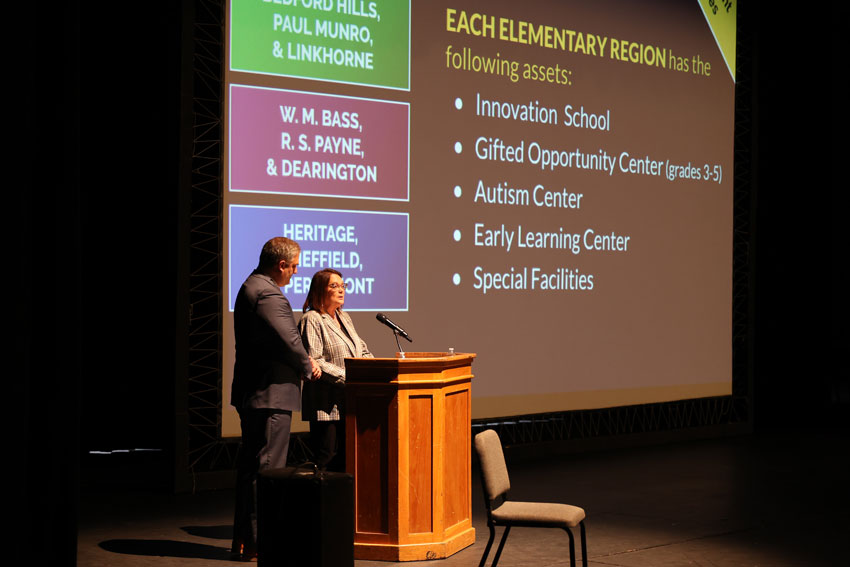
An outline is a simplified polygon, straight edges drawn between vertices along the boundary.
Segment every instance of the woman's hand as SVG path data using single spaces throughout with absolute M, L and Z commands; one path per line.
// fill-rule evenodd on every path
M 316 361 L 311 357 L 309 356 L 312 367 L 312 380 L 316 380 L 320 379 L 322 375 L 322 371 L 320 367 Z

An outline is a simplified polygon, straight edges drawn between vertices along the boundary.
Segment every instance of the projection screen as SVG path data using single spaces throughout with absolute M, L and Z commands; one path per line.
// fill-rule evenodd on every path
M 227 7 L 224 125 L 223 210 L 223 437 L 239 435 L 238 417 L 229 404 L 233 364 L 232 311 L 236 292 L 255 266 L 263 243 L 274 235 L 294 238 L 303 248 L 298 273 L 284 291 L 299 316 L 312 273 L 327 266 L 340 270 L 347 284 L 346 308 L 375 356 L 395 356 L 393 333 L 374 319 L 382 311 L 412 335 L 410 350 L 474 352 L 473 418 L 617 406 L 731 394 L 732 208 L 736 14 L 731 1 L 609 1 L 232 0 Z

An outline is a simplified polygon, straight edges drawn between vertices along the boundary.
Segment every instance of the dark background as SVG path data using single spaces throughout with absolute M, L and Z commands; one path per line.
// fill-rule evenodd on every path
M 7 37 L 10 71 L 8 114 L 12 123 L 6 192 L 16 200 L 6 206 L 6 248 L 15 260 L 9 269 L 18 282 L 7 299 L 15 312 L 7 378 L 14 386 L 6 397 L 14 407 L 6 464 L 14 470 L 13 509 L 27 510 L 25 521 L 15 523 L 14 542 L 29 542 L 23 549 L 48 549 L 56 564 L 74 563 L 76 544 L 76 513 L 81 483 L 97 465 L 84 455 L 94 449 L 162 448 L 145 482 L 170 491 L 173 463 L 175 377 L 179 288 L 180 192 L 189 190 L 180 183 L 182 5 L 167 2 L 155 12 L 138 3 L 109 4 L 108 10 L 66 2 L 56 9 L 40 2 L 15 9 L 6 23 L 19 34 Z M 846 143 L 846 81 L 837 38 L 842 14 L 807 8 L 770 9 L 763 14 L 739 8 L 753 55 L 751 176 L 752 206 L 749 286 L 751 294 L 754 433 L 783 429 L 847 427 L 848 387 L 844 323 L 846 279 L 838 265 L 847 259 L 846 236 L 839 229 L 839 189 L 848 185 L 844 175 Z

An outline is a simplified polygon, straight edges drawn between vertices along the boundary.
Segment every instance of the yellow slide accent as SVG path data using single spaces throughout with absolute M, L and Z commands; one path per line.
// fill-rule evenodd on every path
M 699 3 L 708 24 L 720 49 L 733 80 L 735 80 L 736 50 L 737 0 L 699 0 Z

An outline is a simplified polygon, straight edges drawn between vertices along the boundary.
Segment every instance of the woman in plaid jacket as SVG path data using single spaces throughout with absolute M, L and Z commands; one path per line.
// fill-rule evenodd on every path
M 344 471 L 344 448 L 345 444 L 344 423 L 344 396 L 345 374 L 344 357 L 373 357 L 366 344 L 357 333 L 349 315 L 342 310 L 345 298 L 345 286 L 341 273 L 329 268 L 318 272 L 313 276 L 299 326 L 303 342 L 308 353 L 318 364 L 323 373 L 320 380 L 303 382 L 302 403 L 302 418 L 310 421 L 310 437 L 315 461 L 319 468 Z M 337 460 L 331 463 L 336 454 Z

